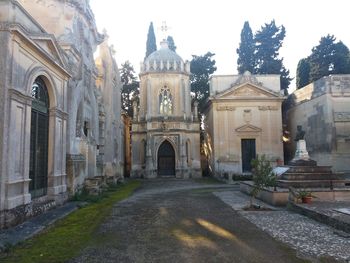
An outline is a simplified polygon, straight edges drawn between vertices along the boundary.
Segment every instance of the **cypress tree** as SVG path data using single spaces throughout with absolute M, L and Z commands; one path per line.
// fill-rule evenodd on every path
M 256 32 L 255 36 L 256 50 L 255 54 L 256 70 L 257 74 L 281 74 L 281 88 L 287 95 L 287 90 L 290 83 L 292 79 L 289 75 L 289 70 L 286 69 L 283 64 L 283 59 L 279 58 L 279 50 L 282 46 L 283 41 L 286 32 L 284 26 L 277 27 L 273 19 L 270 24 L 266 24 L 262 26 L 260 31 Z
M 147 38 L 146 47 L 146 52 L 145 59 L 152 53 L 157 50 L 156 39 L 154 31 L 153 22 L 151 22 L 149 26 Z
M 176 52 L 176 48 L 177 48 L 175 45 L 174 40 L 172 36 L 168 36 L 167 39 L 169 49 L 175 52 Z
M 237 69 L 239 73 L 239 74 L 243 74 L 246 70 L 252 73 L 255 73 L 255 60 L 254 56 L 255 48 L 255 44 L 253 34 L 248 21 L 246 21 L 241 32 L 241 43 L 240 41 L 239 47 L 236 51 L 238 55 L 237 64 Z

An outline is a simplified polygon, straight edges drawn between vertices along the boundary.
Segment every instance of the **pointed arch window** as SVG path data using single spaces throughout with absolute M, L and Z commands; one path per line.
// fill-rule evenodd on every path
M 173 110 L 173 102 L 172 95 L 169 88 L 166 86 L 165 86 L 160 90 L 159 99 L 159 108 L 160 114 L 167 115 L 168 115 L 172 114 Z

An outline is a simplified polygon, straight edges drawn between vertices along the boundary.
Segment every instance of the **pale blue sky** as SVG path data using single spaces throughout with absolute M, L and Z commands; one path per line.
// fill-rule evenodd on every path
M 165 20 L 170 29 L 168 34 L 173 36 L 177 49 L 177 53 L 185 60 L 191 60 L 191 54 L 202 55 L 209 51 L 215 53 L 215 58 L 218 69 L 215 74 L 237 74 L 236 65 L 237 58 L 236 49 L 239 45 L 241 30 L 245 21 L 249 21 L 251 27 L 254 32 L 260 29 L 263 24 L 275 19 L 277 25 L 284 25 L 286 29 L 286 36 L 283 46 L 280 50 L 280 54 L 284 59 L 284 64 L 294 78 L 298 60 L 309 55 L 313 46 L 317 45 L 321 37 L 330 33 L 336 36 L 338 40 L 342 40 L 349 48 L 350 44 L 350 35 L 349 30 L 350 20 L 349 9 L 345 7 L 347 1 L 339 0 L 328 1 L 324 0 L 284 0 L 259 0 L 231 1 L 227 0 L 205 1 L 191 1 L 179 0 L 175 1 L 155 0 L 140 1 L 132 0 L 123 1 L 101 0 L 89 0 L 96 19 L 97 25 L 100 31 L 105 27 L 110 37 L 110 44 L 114 45 L 116 52 L 116 58 L 118 65 L 128 59 L 139 73 L 140 63 L 144 58 L 146 47 L 146 41 L 149 23 L 153 20 L 158 46 L 162 35 L 159 29 L 163 20 Z M 289 88 L 294 89 L 295 81 Z

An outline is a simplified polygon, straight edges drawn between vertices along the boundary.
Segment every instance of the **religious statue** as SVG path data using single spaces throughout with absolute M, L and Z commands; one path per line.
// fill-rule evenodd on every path
M 304 140 L 305 132 L 306 131 L 302 130 L 302 126 L 300 125 L 297 126 L 297 131 L 294 141 Z

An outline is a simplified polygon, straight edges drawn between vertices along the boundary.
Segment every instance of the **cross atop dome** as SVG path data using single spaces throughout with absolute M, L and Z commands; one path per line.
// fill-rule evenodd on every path
M 171 28 L 167 26 L 166 21 L 162 21 L 162 24 L 160 28 L 159 28 L 162 33 L 163 38 L 162 36 L 163 41 L 165 41 L 166 40 L 168 35 L 166 34 L 168 34 L 168 30 Z

